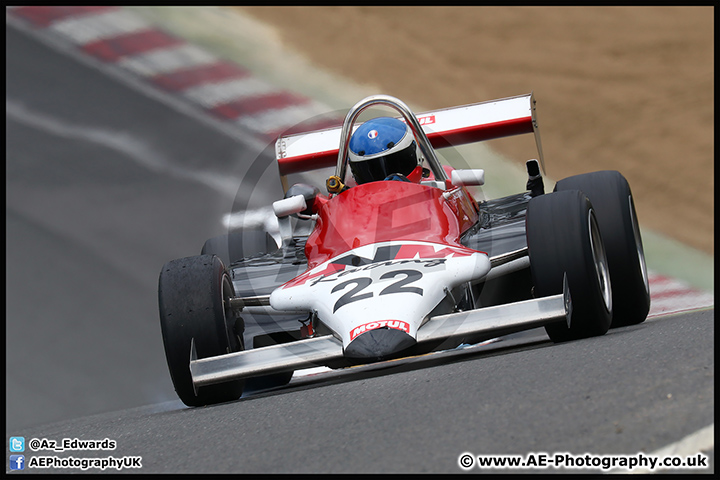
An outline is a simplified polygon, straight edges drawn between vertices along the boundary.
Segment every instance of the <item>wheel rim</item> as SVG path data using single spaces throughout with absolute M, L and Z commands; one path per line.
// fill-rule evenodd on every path
M 222 284 L 223 317 L 223 321 L 227 337 L 227 353 L 232 353 L 231 340 L 231 326 L 227 320 L 231 318 L 235 318 L 231 307 L 230 299 L 234 296 L 234 290 L 231 281 L 227 275 L 223 275 Z
M 608 311 L 612 311 L 612 295 L 609 276 L 609 272 L 606 255 L 595 216 L 594 211 L 590 209 L 588 224 L 590 235 L 590 240 L 594 266 L 604 304 Z
M 635 210 L 632 196 L 628 195 L 629 208 L 635 243 L 638 256 L 638 260 L 640 263 L 640 268 L 644 285 L 645 292 L 649 294 L 649 282 L 641 237 L 639 229 L 639 225 L 635 216 Z

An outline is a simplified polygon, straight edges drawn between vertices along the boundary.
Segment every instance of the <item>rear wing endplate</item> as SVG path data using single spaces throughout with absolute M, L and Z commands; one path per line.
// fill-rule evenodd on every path
M 416 115 L 434 149 L 528 133 L 534 133 L 541 167 L 544 169 L 542 150 L 536 115 L 535 101 L 532 93 L 524 95 L 428 112 Z M 333 166 L 337 164 L 341 133 L 341 126 L 322 130 L 279 137 L 276 143 L 276 157 L 281 176 Z

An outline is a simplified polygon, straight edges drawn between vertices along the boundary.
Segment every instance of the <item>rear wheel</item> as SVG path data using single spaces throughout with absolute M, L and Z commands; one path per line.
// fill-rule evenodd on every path
M 546 330 L 552 341 L 557 342 L 606 334 L 611 322 L 613 307 L 612 294 L 605 251 L 592 205 L 582 192 L 575 190 L 541 195 L 533 198 L 528 204 L 526 220 L 527 236 L 534 293 L 536 297 L 548 296 L 563 293 L 563 282 L 567 279 L 572 305 L 569 327 L 565 321 L 547 325 Z
M 637 324 L 643 322 L 647 316 L 650 306 L 650 293 L 643 247 L 632 194 L 627 180 L 617 171 L 598 171 L 566 178 L 556 183 L 555 191 L 580 190 L 589 198 L 593 205 L 606 250 L 613 293 L 613 321 L 610 327 L 616 327 Z
M 233 285 L 222 261 L 215 255 L 202 255 L 169 261 L 162 269 L 159 280 L 159 307 L 162 334 L 166 357 L 172 381 L 178 396 L 187 406 L 200 406 L 234 400 L 242 395 L 244 380 L 237 380 L 199 388 L 195 393 L 189 367 L 192 341 L 194 341 L 198 359 L 216 356 L 242 350 L 242 323 L 235 316 L 229 305 L 229 299 L 234 296 Z

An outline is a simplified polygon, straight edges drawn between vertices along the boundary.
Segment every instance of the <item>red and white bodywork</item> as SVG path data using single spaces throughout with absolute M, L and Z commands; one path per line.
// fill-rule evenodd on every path
M 375 360 L 389 357 L 418 343 L 440 342 L 451 337 L 473 338 L 507 333 L 567 319 L 570 300 L 566 294 L 486 308 L 457 311 L 453 296 L 466 285 L 484 280 L 492 268 L 488 255 L 460 244 L 461 235 L 478 222 L 478 206 L 460 179 L 482 179 L 482 170 L 469 175 L 450 175 L 435 157 L 434 148 L 524 133 L 534 133 L 541 161 L 542 157 L 532 94 L 522 96 L 414 115 L 400 100 L 384 96 L 368 97 L 350 110 L 342 127 L 282 137 L 277 140 L 276 151 L 280 176 L 336 165 L 336 178 L 346 179 L 347 144 L 358 116 L 366 108 L 379 104 L 396 108 L 411 128 L 432 174 L 426 183 L 383 181 L 359 185 L 328 196 L 318 195 L 309 206 L 295 197 L 277 202 L 276 211 L 289 226 L 289 214 L 312 209 L 315 226 L 305 245 L 307 271 L 275 289 L 263 303 L 280 312 L 307 312 L 331 334 L 190 362 L 194 384 L 200 386 L 232 379 L 327 364 L 342 358 Z
M 319 319 L 342 338 L 346 352 L 359 335 L 379 328 L 404 332 L 403 337 L 391 332 L 397 339 L 398 347 L 412 344 L 418 329 L 432 311 L 450 291 L 468 282 L 482 279 L 491 269 L 487 254 L 466 248 L 459 243 L 459 236 L 476 222 L 477 214 L 469 195 L 461 186 L 446 192 L 434 187 L 403 182 L 374 182 L 354 187 L 331 199 L 319 209 L 316 228 L 305 244 L 309 267 L 306 272 L 275 290 L 270 297 L 270 306 L 281 311 L 299 310 L 315 312 Z M 373 356 L 384 356 L 378 350 Z

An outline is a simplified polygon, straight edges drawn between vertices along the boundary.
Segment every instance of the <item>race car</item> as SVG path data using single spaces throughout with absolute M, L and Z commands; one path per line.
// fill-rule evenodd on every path
M 280 242 L 263 229 L 241 229 L 207 240 L 199 255 L 170 261 L 163 266 L 159 280 L 159 310 L 165 354 L 176 393 L 187 406 L 201 406 L 240 398 L 246 382 L 264 386 L 287 384 L 296 370 L 317 366 L 338 368 L 454 348 L 541 326 L 554 343 L 606 334 L 609 328 L 643 323 L 650 308 L 648 278 L 633 197 L 627 181 L 618 171 L 598 171 L 558 180 L 553 191 L 546 194 L 543 179 L 544 164 L 536 114 L 536 101 L 530 94 L 422 113 L 416 116 L 402 100 L 386 95 L 367 96 L 349 110 L 341 127 L 280 136 L 276 143 L 276 158 L 285 196 L 272 205 L 278 221 Z M 440 162 L 437 149 L 524 133 L 534 134 L 539 158 L 526 161 L 528 180 L 516 194 L 494 199 L 476 199 L 470 190 L 485 183 L 482 168 L 455 169 Z M 316 186 L 300 182 L 288 187 L 288 175 L 335 166 L 322 191 Z M 359 122 L 359 116 L 381 107 L 393 114 Z

